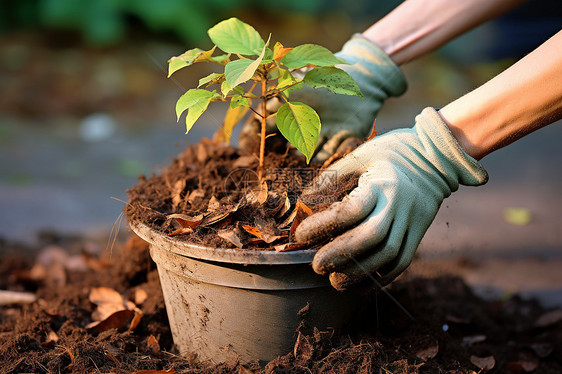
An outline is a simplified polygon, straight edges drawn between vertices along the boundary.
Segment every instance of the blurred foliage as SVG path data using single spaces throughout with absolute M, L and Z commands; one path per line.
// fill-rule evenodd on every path
M 347 13 L 351 17 L 364 17 L 368 14 L 383 14 L 398 4 L 398 2 L 375 2 L 367 0 L 357 0 L 352 2 L 341 0 L 285 0 L 281 1 L 247 0 L 92 0 L 25 0 L 11 1 L 0 2 L 0 33 L 23 28 L 32 29 L 37 28 L 58 29 L 78 31 L 88 44 L 99 46 L 114 45 L 124 41 L 132 25 L 139 24 L 154 33 L 174 35 L 184 42 L 195 43 L 206 38 L 206 30 L 226 16 L 248 12 L 277 14 L 298 13 L 313 16 L 327 12 L 339 11 Z

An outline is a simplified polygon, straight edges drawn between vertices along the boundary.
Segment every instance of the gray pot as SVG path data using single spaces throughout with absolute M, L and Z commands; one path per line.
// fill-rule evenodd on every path
M 174 342 L 181 354 L 196 353 L 200 359 L 218 363 L 237 357 L 244 363 L 255 360 L 266 362 L 293 351 L 297 329 L 303 318 L 298 313 L 309 304 L 306 320 L 308 324 L 323 329 L 339 329 L 352 320 L 358 309 L 361 299 L 357 293 L 334 291 L 327 278 L 315 274 L 310 265 L 316 250 L 302 250 L 287 252 L 244 250 L 213 248 L 187 243 L 158 232 L 139 222 L 129 224 L 134 232 L 149 243 L 151 256 L 157 265 Z

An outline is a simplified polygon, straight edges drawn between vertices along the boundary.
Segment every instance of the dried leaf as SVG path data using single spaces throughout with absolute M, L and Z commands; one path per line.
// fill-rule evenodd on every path
M 256 227 L 249 225 L 242 225 L 242 227 L 245 231 L 254 236 L 260 239 L 262 239 L 262 234 L 260 230 Z
M 202 189 L 196 189 L 192 191 L 187 198 L 187 201 L 191 203 L 199 199 L 201 199 L 205 197 L 205 191 Z
M 105 354 L 105 356 L 109 358 L 111 360 L 117 365 L 120 365 L 120 361 L 109 351 L 106 351 Z
M 470 358 L 471 363 L 482 370 L 485 371 L 491 370 L 495 365 L 495 360 L 494 356 L 478 357 L 480 356 L 471 355 Z
M 288 251 L 299 250 L 305 247 L 305 245 L 300 243 L 284 243 L 286 244 L 282 244 L 274 246 L 274 249 L 278 252 L 284 252 Z
M 295 232 L 297 228 L 304 219 L 309 216 L 312 215 L 312 211 L 299 199 L 297 199 L 296 207 L 295 208 L 296 214 L 291 227 L 290 230 L 291 236 Z
M 222 230 L 217 233 L 218 236 L 234 245 L 238 248 L 242 248 L 243 247 L 243 243 L 241 241 L 239 237 L 235 232 L 235 230 Z
M 182 228 L 194 228 L 198 226 L 202 221 L 204 217 L 205 216 L 201 214 L 196 216 L 189 216 L 185 214 L 172 214 L 167 216 L 167 219 L 172 219 Z
M 145 302 L 148 297 L 148 296 L 147 292 L 143 289 L 141 288 L 137 288 L 136 290 L 135 288 L 134 299 L 134 303 L 137 305 L 141 305 Z
M 551 311 L 544 314 L 537 319 L 534 325 L 535 327 L 542 328 L 554 325 L 561 321 L 562 321 L 562 309 L 557 309 L 552 311 Z
M 98 322 L 94 322 L 85 327 L 88 329 L 95 331 L 98 333 L 112 329 L 118 329 L 130 323 L 134 316 L 135 316 L 135 312 L 126 309 L 126 310 L 117 311 L 102 321 Z
M 259 205 L 263 204 L 267 201 L 268 193 L 268 188 L 267 183 L 264 181 L 256 187 L 248 190 L 246 194 L 246 201 L 250 204 L 256 203 L 261 204 Z
M 291 203 L 290 199 L 286 196 L 285 197 L 284 204 L 277 214 L 276 216 L 278 217 L 282 217 L 284 215 L 289 211 L 291 207 Z
M 92 319 L 95 321 L 100 321 L 104 320 L 116 312 L 127 309 L 122 303 L 118 304 L 110 303 L 104 303 L 99 305 L 98 305 L 96 309 L 92 312 Z
M 244 168 L 250 168 L 254 166 L 257 162 L 257 160 L 255 156 L 241 156 L 233 162 L 233 169 Z
M 366 140 L 370 140 L 374 138 L 377 134 L 376 125 L 376 118 L 373 123 L 372 129 L 369 135 Z
M 239 106 L 235 108 L 232 108 L 229 106 L 226 113 L 224 122 L 222 126 L 217 130 L 215 137 L 217 140 L 222 141 L 229 145 L 233 129 L 238 123 L 242 120 L 249 110 L 249 106 Z
M 139 308 L 134 308 L 134 317 L 133 317 L 129 326 L 129 331 L 133 331 L 139 324 L 144 314 Z
M 147 345 L 151 350 L 156 351 L 160 351 L 160 348 L 161 350 L 158 340 L 153 336 L 155 335 L 150 335 L 148 339 L 147 340 Z
M 122 296 L 118 292 L 111 288 L 105 287 L 93 287 L 90 291 L 89 297 L 89 301 L 94 304 L 98 306 L 104 304 L 115 304 L 124 306 Z
M 207 209 L 208 212 L 216 211 L 220 209 L 221 206 L 219 200 L 213 195 L 209 201 Z
M 421 350 L 416 353 L 416 357 L 424 361 L 426 361 L 435 357 L 439 351 L 439 346 L 437 342 L 435 342 L 435 343 L 426 348 Z
M 181 195 L 183 192 L 186 186 L 186 181 L 185 179 L 181 179 L 177 181 L 176 181 L 173 187 L 172 192 L 172 203 L 174 208 L 178 207 L 181 203 L 183 199 L 182 199 Z
M 506 368 L 509 372 L 519 374 L 528 373 L 532 372 L 536 370 L 538 366 L 538 361 L 535 360 L 533 361 L 520 360 L 520 361 L 511 362 L 507 363 Z
M 34 293 L 24 292 L 8 291 L 4 290 L 0 290 L 0 305 L 18 305 L 29 304 L 35 302 L 37 298 Z
M 193 233 L 193 229 L 192 229 L 188 227 L 184 228 L 181 228 L 176 230 L 169 234 L 169 236 L 174 236 L 178 235 L 189 234 Z

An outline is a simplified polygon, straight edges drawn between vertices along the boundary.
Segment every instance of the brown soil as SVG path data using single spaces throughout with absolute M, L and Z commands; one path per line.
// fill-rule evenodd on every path
M 303 328 L 294 350 L 264 366 L 256 364 L 244 365 L 232 362 L 209 366 L 198 362 L 195 354 L 188 358 L 178 356 L 172 342 L 156 269 L 149 257 L 146 243 L 133 236 L 111 261 L 89 258 L 91 266 L 85 271 L 65 271 L 66 281 L 60 283 L 60 276 L 48 276 L 33 280 L 30 274 L 33 264 L 29 256 L 21 257 L 21 249 L 3 243 L 0 253 L 6 254 L 0 260 L 0 277 L 2 289 L 35 292 L 39 300 L 26 306 L 0 306 L 0 373 L 135 373 L 141 370 L 167 370 L 178 373 L 463 373 L 486 372 L 478 368 L 494 362 L 493 373 L 562 373 L 562 317 L 560 311 L 548 312 L 532 301 L 524 301 L 515 296 L 505 300 L 485 301 L 475 296 L 459 278 L 451 277 L 404 279 L 393 284 L 388 293 L 366 289 L 366 310 L 349 330 L 338 336 L 329 331 L 319 331 L 310 326 Z M 129 331 L 127 322 L 121 327 L 99 332 L 85 327 L 92 321 L 93 305 L 87 297 L 94 286 L 108 286 L 130 298 L 138 288 L 144 290 L 149 297 L 139 305 L 144 314 L 137 327 Z
M 173 160 L 172 164 L 161 173 L 148 179 L 141 175 L 140 183 L 127 191 L 130 199 L 125 211 L 128 221 L 140 221 L 157 230 L 170 234 L 181 228 L 175 220 L 168 217 L 173 214 L 181 214 L 190 217 L 199 217 L 196 222 L 201 221 L 191 232 L 176 236 L 184 240 L 224 248 L 236 248 L 233 242 L 217 235 L 219 231 L 234 234 L 247 249 L 271 249 L 275 246 L 290 242 L 296 226 L 291 228 L 292 223 L 300 220 L 299 214 L 294 214 L 298 199 L 314 212 L 320 211 L 336 201 L 340 200 L 357 185 L 357 176 L 352 175 L 338 181 L 328 193 L 321 196 L 301 196 L 304 188 L 312 183 L 320 170 L 321 165 L 315 164 L 307 165 L 303 156 L 284 146 L 275 148 L 275 138 L 269 138 L 271 146 L 265 158 L 265 186 L 259 182 L 257 171 L 258 161 L 256 157 L 234 148 L 216 144 L 210 141 L 205 141 L 194 146 L 190 146 Z M 261 240 L 246 230 L 245 226 L 259 229 L 265 240 Z M 290 203 L 290 209 L 284 209 L 285 202 Z

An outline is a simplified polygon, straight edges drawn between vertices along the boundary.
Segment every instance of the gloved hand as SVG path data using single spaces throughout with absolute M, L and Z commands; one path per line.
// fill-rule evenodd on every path
M 329 168 L 331 174 L 337 178 L 325 178 L 321 173 L 316 182 L 304 195 L 315 197 L 325 196 L 336 188 L 336 183 L 352 173 L 360 174 L 357 187 L 341 201 L 334 203 L 327 209 L 305 219 L 298 227 L 295 234 L 298 242 L 310 243 L 328 237 L 335 237 L 317 252 L 312 263 L 314 271 L 320 274 L 330 273 L 330 281 L 335 288 L 344 289 L 375 272 L 380 284 L 387 284 L 399 275 L 410 263 L 423 236 L 433 220 L 443 199 L 458 189 L 459 184 L 474 186 L 485 184 L 488 178 L 487 172 L 478 162 L 463 151 L 444 121 L 433 108 L 426 108 L 416 118 L 415 126 L 409 129 L 396 130 L 368 141 Z
M 335 54 L 350 64 L 337 66 L 344 70 L 354 78 L 366 99 L 353 96 L 334 94 L 323 88 L 319 89 L 306 88 L 291 91 L 290 96 L 291 100 L 305 103 L 317 111 L 321 120 L 321 128 L 319 144 L 322 149 L 317 153 L 316 160 L 322 162 L 334 154 L 341 143 L 348 138 L 353 137 L 363 138 L 367 136 L 373 126 L 373 122 L 385 99 L 391 96 L 398 96 L 405 92 L 407 85 L 406 81 L 400 69 L 394 62 L 383 50 L 360 34 L 355 34 L 349 41 L 345 43 L 341 51 Z M 239 139 L 239 146 L 244 149 L 248 149 L 247 145 L 255 142 L 255 138 L 259 132 L 260 126 L 259 118 L 247 122 L 241 132 Z M 273 117 L 268 124 L 268 131 L 272 132 L 276 130 Z M 277 101 L 272 101 L 268 110 L 274 110 L 282 104 Z

